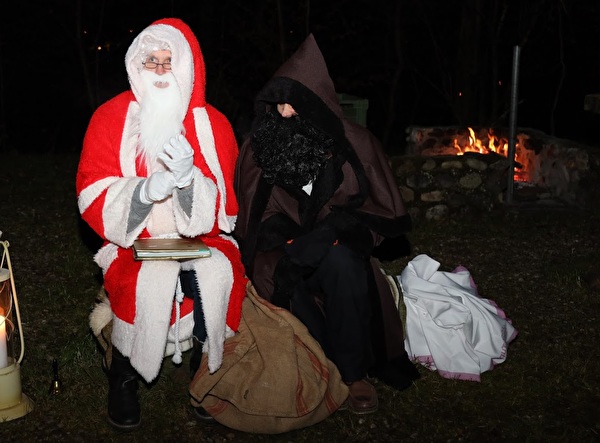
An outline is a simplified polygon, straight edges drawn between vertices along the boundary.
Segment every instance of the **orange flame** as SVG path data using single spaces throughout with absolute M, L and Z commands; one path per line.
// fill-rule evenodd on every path
M 475 135 L 474 129 L 468 127 L 469 136 L 463 137 L 459 142 L 459 138 L 455 138 L 453 142 L 454 147 L 457 151 L 457 155 L 462 155 L 468 152 L 474 152 L 484 154 L 495 153 L 508 158 L 508 141 L 495 135 L 491 129 L 487 131 L 487 141 L 486 143 Z M 514 181 L 527 181 L 527 172 L 525 166 L 528 162 L 526 158 L 519 160 L 519 152 L 522 151 L 518 141 L 515 147 L 515 168 Z
M 488 140 L 486 144 L 476 136 L 473 129 L 470 127 L 468 128 L 469 134 L 467 137 L 466 142 L 461 145 L 458 138 L 454 138 L 454 147 L 457 151 L 457 155 L 462 155 L 466 152 L 475 152 L 483 154 L 494 152 L 506 157 L 508 153 L 508 142 L 504 139 L 499 139 L 490 129 L 487 134 Z

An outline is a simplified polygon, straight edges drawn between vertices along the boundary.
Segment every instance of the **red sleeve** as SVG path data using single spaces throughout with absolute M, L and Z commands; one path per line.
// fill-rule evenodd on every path
M 107 177 L 116 176 L 122 176 L 119 157 L 122 134 L 129 102 L 133 100 L 132 92 L 126 92 L 121 94 L 102 105 L 94 112 L 87 129 L 84 139 L 76 177 L 76 191 L 78 198 L 84 189 Z M 98 235 L 105 239 L 102 215 L 106 190 L 82 213 L 82 217 Z
M 238 153 L 238 146 L 231 124 L 223 114 L 210 105 L 207 105 L 206 109 L 210 120 L 214 135 L 216 149 L 222 171 L 227 193 L 225 207 L 227 215 L 237 215 L 238 209 L 238 205 L 234 190 L 234 179 L 235 169 Z

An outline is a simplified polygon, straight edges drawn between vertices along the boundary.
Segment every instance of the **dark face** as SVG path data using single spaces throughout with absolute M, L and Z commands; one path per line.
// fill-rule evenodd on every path
M 250 142 L 254 152 L 253 157 L 258 166 L 263 170 L 263 176 L 269 183 L 274 184 L 299 188 L 314 180 L 320 168 L 333 150 L 334 141 L 327 134 L 311 125 L 308 121 L 304 120 L 298 115 L 286 118 L 281 116 L 277 111 L 264 114 Z

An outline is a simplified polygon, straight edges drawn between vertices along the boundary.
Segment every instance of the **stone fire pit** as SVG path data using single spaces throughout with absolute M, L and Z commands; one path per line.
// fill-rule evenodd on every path
M 407 131 L 406 155 L 393 157 L 391 161 L 404 199 L 414 219 L 440 220 L 453 214 L 471 211 L 488 211 L 505 204 L 510 163 L 506 156 L 508 135 L 506 131 L 483 128 L 431 127 L 409 127 Z M 539 131 L 520 128 L 517 132 L 516 158 L 513 182 L 513 203 L 549 207 L 583 207 L 587 202 L 586 182 L 598 168 L 600 156 L 590 148 L 571 141 L 551 137 Z M 493 137 L 492 145 L 498 152 L 490 151 L 486 148 Z M 467 151 L 469 146 L 474 149 L 481 152 Z

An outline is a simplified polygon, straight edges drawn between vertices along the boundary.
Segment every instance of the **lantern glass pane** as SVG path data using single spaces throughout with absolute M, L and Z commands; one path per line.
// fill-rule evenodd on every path
M 0 369 L 4 368 L 14 363 L 14 344 L 12 339 L 14 335 L 13 308 L 13 303 L 11 289 L 10 275 L 7 269 L 0 268 Z

